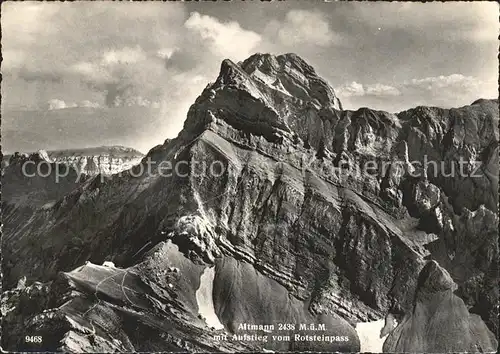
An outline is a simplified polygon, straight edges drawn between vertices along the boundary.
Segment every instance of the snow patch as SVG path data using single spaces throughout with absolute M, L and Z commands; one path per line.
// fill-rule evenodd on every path
M 280 78 L 273 77 L 268 75 L 264 73 L 258 69 L 251 73 L 252 77 L 256 78 L 268 86 L 289 96 L 291 96 L 291 95 L 284 87 L 279 79 Z
M 361 344 L 360 352 L 382 353 L 383 344 L 388 335 L 386 335 L 380 339 L 380 334 L 385 325 L 385 321 L 382 319 L 375 321 L 369 322 L 365 322 L 357 323 L 355 329 L 357 333 L 360 340 L 360 346 Z
M 200 278 L 200 286 L 196 293 L 196 299 L 199 310 L 199 314 L 203 317 L 207 325 L 216 329 L 222 329 L 224 328 L 215 312 L 214 304 L 212 295 L 213 293 L 213 285 L 215 274 L 215 267 L 207 267 L 204 271 Z

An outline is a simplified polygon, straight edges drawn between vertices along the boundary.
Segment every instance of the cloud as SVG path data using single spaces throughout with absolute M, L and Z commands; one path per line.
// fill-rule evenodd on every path
M 77 104 L 73 103 L 66 103 L 65 101 L 58 99 L 52 99 L 47 102 L 48 104 L 48 110 L 57 110 L 61 109 L 77 107 Z
M 172 82 L 172 77 L 181 73 L 195 77 L 208 71 L 216 75 L 222 59 L 229 58 L 238 61 L 247 58 L 261 41 L 261 36 L 255 32 L 244 29 L 236 22 L 223 22 L 214 17 L 204 15 L 194 12 L 188 16 L 183 6 L 168 4 L 168 11 L 164 11 L 163 4 L 150 3 L 146 6 L 130 3 L 113 6 L 103 3 L 92 4 L 72 3 L 27 4 L 17 3 L 1 7 L 5 11 L 2 17 L 4 61 L 1 68 L 11 78 L 24 80 L 28 83 L 47 82 L 60 85 L 60 90 L 76 98 L 64 97 L 75 102 L 94 97 L 84 90 L 85 85 L 91 91 L 103 93 L 104 102 L 111 107 L 119 105 L 143 105 L 172 99 L 171 91 L 179 90 Z M 180 99 L 193 101 L 198 93 Z M 46 99 L 38 102 L 38 106 L 45 107 Z M 3 84 L 11 85 L 11 81 L 6 80 Z M 78 97 L 77 86 L 82 88 Z M 27 25 L 25 17 L 31 20 Z
M 48 110 L 57 110 L 62 109 L 80 107 L 95 108 L 99 108 L 102 106 L 98 103 L 93 101 L 87 100 L 80 101 L 78 104 L 73 102 L 69 103 L 61 99 L 52 99 L 47 102 L 48 107 Z
M 101 62 L 88 62 L 80 61 L 82 62 L 77 62 L 70 66 L 67 70 L 69 75 L 73 74 L 82 79 L 86 83 L 98 87 L 103 84 L 112 80 L 112 76 L 107 67 L 103 66 Z
M 99 103 L 87 100 L 83 100 L 77 105 L 80 107 L 97 108 L 99 108 L 101 105 Z
M 105 96 L 105 101 L 108 106 L 131 105 L 144 105 L 148 102 L 158 101 L 161 98 L 163 90 L 163 81 L 158 79 L 166 77 L 167 73 L 164 66 L 164 61 L 157 57 L 157 53 L 146 53 L 139 45 L 133 48 L 127 47 L 118 49 L 108 50 L 101 54 L 101 58 L 97 58 L 93 61 L 82 62 L 78 62 L 69 67 L 67 71 L 67 75 L 75 75 L 75 77 L 85 83 L 91 88 L 95 90 L 104 92 Z
M 149 99 L 145 98 L 141 96 L 133 96 L 125 97 L 122 95 L 117 95 L 114 102 L 113 103 L 114 106 L 126 106 L 130 107 L 132 106 L 151 107 L 158 108 L 160 104 L 156 101 L 152 101 Z
M 419 78 L 405 81 L 394 86 L 379 83 L 373 84 L 361 84 L 354 81 L 337 87 L 335 91 L 341 96 L 345 97 L 378 96 L 397 96 L 420 93 L 420 94 L 429 93 L 433 95 L 438 96 L 445 94 L 455 95 L 459 95 L 467 93 L 486 94 L 495 94 L 496 88 L 496 84 L 494 81 L 486 82 L 471 76 L 465 76 L 461 74 L 453 74 L 449 75 L 442 75 L 434 77 Z
M 457 92 L 479 92 L 485 83 L 471 76 L 465 76 L 461 74 L 452 74 L 447 76 L 428 77 L 420 79 L 413 79 L 403 84 L 406 89 L 413 89 L 433 92 L 437 92 L 441 90 L 445 90 Z
M 336 88 L 335 91 L 345 106 L 353 110 L 363 105 L 377 109 L 389 110 L 388 107 L 393 107 L 398 111 L 420 105 L 425 105 L 447 107 L 456 107 L 469 104 L 479 98 L 497 98 L 497 84 L 494 78 L 488 82 L 475 77 L 456 73 L 449 75 L 441 75 L 433 77 L 417 78 L 389 85 L 379 83 L 367 85 L 355 82 L 347 83 Z
M 140 46 L 137 45 L 135 48 L 125 47 L 117 50 L 117 49 L 107 51 L 103 54 L 102 63 L 105 65 L 128 64 L 134 64 L 143 61 L 147 58 L 145 53 Z
M 354 81 L 353 82 L 346 84 L 343 85 L 336 88 L 335 91 L 338 95 L 345 97 L 358 96 L 362 96 L 366 93 L 365 92 L 363 85 Z
M 47 83 L 45 82 L 59 83 L 63 81 L 63 76 L 61 72 L 46 70 L 48 71 L 35 70 L 31 70 L 26 68 L 22 68 L 19 72 L 18 77 L 23 80 L 27 82 L 40 82 Z
M 165 60 L 169 59 L 176 50 L 175 48 L 162 48 L 157 51 L 156 55 L 160 58 L 164 60 Z
M 313 45 L 322 47 L 326 47 L 331 45 L 338 44 L 342 41 L 342 37 L 331 29 L 328 21 L 325 15 L 318 11 L 304 10 L 295 9 L 289 11 L 283 21 L 272 20 L 267 27 L 266 33 L 270 33 L 272 37 L 276 37 L 284 46 L 307 45 Z
M 401 94 L 400 90 L 395 87 L 378 83 L 371 85 L 364 85 L 354 81 L 339 87 L 335 90 L 339 96 L 344 97 L 367 96 L 377 96 L 381 97 L 386 96 L 400 96 Z
M 15 80 L 23 80 L 29 83 L 46 82 L 59 83 L 59 90 L 67 95 L 74 95 L 74 99 L 64 97 L 73 101 L 93 98 L 93 93 L 87 91 L 102 92 L 108 105 L 112 105 L 118 96 L 123 102 L 134 96 L 141 96 L 153 101 L 159 100 L 162 95 L 162 88 L 167 78 L 164 61 L 157 53 L 163 48 L 172 47 L 182 42 L 183 32 L 179 30 L 183 26 L 186 16 L 184 7 L 177 4 L 169 4 L 168 11 L 164 11 L 164 4 L 151 3 L 146 6 L 142 4 L 126 3 L 119 6 L 103 3 L 53 3 L 15 3 L 2 5 L 2 45 L 7 58 L 2 64 L 2 71 Z M 21 82 L 6 81 L 2 83 L 8 87 L 16 84 L 26 90 L 25 85 Z M 42 108 L 47 101 L 39 99 L 37 105 Z
M 360 6 L 354 6 L 346 9 L 350 12 L 343 15 L 351 16 L 374 28 L 391 29 L 396 29 L 417 34 L 421 36 L 428 36 L 434 40 L 457 41 L 497 41 L 499 33 L 498 20 L 498 2 L 463 2 L 451 1 L 449 2 L 432 2 L 428 3 L 410 2 L 396 2 L 386 3 L 382 2 L 366 3 Z
M 381 84 L 376 84 L 374 85 L 370 85 L 365 88 L 365 91 L 367 95 L 380 96 L 400 96 L 401 94 L 400 90 L 392 86 Z
M 242 29 L 237 22 L 221 22 L 216 18 L 206 15 L 201 15 L 197 12 L 193 12 L 183 26 L 190 31 L 193 35 L 197 36 L 208 44 L 209 49 L 213 54 L 234 59 L 242 60 L 249 56 L 261 40 L 261 36 L 255 32 Z
M 2 52 L 2 66 L 3 70 L 5 70 L 18 69 L 22 67 L 22 63 L 25 59 L 26 54 L 24 51 L 17 49 L 3 49 Z
M 15 32 L 5 31 L 2 34 L 2 41 L 6 41 L 9 45 L 14 44 L 18 48 L 24 48 L 29 45 L 35 43 L 41 34 L 44 35 L 55 33 L 55 27 L 50 23 L 45 23 L 44 20 L 52 18 L 58 11 L 58 7 L 47 4 L 41 4 L 32 2 L 18 3 L 2 2 L 2 27 L 8 29 L 15 28 Z
M 401 86 L 401 90 L 409 97 L 417 97 L 421 103 L 433 104 L 434 105 L 448 107 L 454 103 L 455 106 L 469 104 L 479 98 L 498 98 L 498 85 L 495 76 L 488 80 L 484 80 L 477 77 L 454 73 L 450 75 L 443 75 L 410 80 L 405 82 Z

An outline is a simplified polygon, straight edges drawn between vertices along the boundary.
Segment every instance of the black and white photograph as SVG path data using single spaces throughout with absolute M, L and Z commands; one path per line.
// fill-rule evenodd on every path
M 305 0 L 178 1 L 2 1 L 1 6 L 1 302 L 0 351 L 7 352 L 128 353 L 288 353 L 496 353 L 498 349 L 499 317 L 498 231 L 499 221 L 499 3 L 491 1 L 414 2 Z

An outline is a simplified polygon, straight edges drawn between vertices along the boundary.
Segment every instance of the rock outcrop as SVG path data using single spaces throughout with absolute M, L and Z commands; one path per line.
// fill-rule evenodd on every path
M 496 352 L 498 343 L 494 334 L 487 328 L 479 316 L 475 314 L 470 314 L 462 300 L 452 292 L 456 289 L 456 285 L 449 273 L 434 261 L 430 261 L 420 272 L 413 310 L 405 315 L 401 322 L 388 337 L 384 344 L 384 352 L 396 352 L 400 353 L 407 352 L 442 353 L 453 352 Z
M 203 350 L 232 351 L 218 335 L 242 335 L 235 345 L 275 350 L 359 351 L 360 345 L 353 324 L 383 319 L 389 312 L 398 319 L 413 313 L 415 292 L 419 290 L 417 275 L 429 258 L 436 260 L 452 274 L 460 295 L 478 316 L 476 329 L 485 333 L 483 321 L 493 332 L 498 326 L 494 311 L 498 294 L 496 260 L 499 251 L 496 245 L 498 160 L 498 102 L 483 100 L 466 107 L 451 109 L 421 107 L 396 114 L 362 108 L 356 111 L 345 111 L 329 85 L 306 62 L 292 54 L 277 56 L 257 54 L 239 64 L 224 60 L 217 80 L 207 86 L 189 110 L 185 124 L 178 137 L 152 149 L 145 157 L 154 162 L 151 174 L 134 174 L 135 169 L 104 178 L 90 178 L 49 208 L 38 210 L 23 227 L 12 220 L 5 238 L 9 244 L 4 284 L 7 289 L 15 287 L 19 278 L 26 275 L 28 285 L 35 281 L 58 283 L 60 270 L 73 280 L 84 299 L 99 296 L 99 311 L 90 317 L 91 302 L 64 315 L 83 326 L 78 333 L 94 333 L 95 322 L 106 323 L 107 313 L 135 311 L 125 323 L 140 323 L 142 342 L 120 324 L 112 330 L 116 335 L 98 338 L 90 345 L 95 352 L 109 349 L 150 351 L 163 350 L 171 340 L 186 341 Z M 195 294 L 205 267 L 215 267 L 213 295 L 215 313 L 225 329 L 213 334 L 203 320 L 199 320 Z M 272 342 L 273 329 L 241 332 L 240 324 L 258 325 L 286 323 L 297 325 L 281 333 L 291 337 Z M 123 280 L 108 283 L 101 298 L 96 285 L 108 277 L 123 275 L 126 269 L 135 274 L 129 278 L 134 307 L 125 298 Z M 110 260 L 119 268 L 107 270 L 83 264 L 88 260 L 97 265 Z M 326 324 L 318 331 L 298 330 L 299 323 Z M 156 321 L 173 322 L 177 315 L 181 320 L 175 329 L 158 326 Z M 178 287 L 165 272 L 172 267 L 179 269 Z M 441 174 L 462 161 L 465 173 Z M 244 335 L 268 336 L 268 342 L 244 340 Z M 193 333 L 206 335 L 207 342 L 197 343 Z M 438 162 L 437 168 L 424 165 L 426 159 Z M 172 315 L 172 301 L 182 303 Z M 443 262 L 452 252 L 464 254 Z M 74 329 L 61 325 L 69 333 Z M 30 316 L 41 312 L 37 307 Z M 3 348 L 17 348 L 11 343 Z

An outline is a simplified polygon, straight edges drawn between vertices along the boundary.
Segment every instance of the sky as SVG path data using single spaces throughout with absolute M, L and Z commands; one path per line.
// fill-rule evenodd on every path
M 2 46 L 2 143 L 7 149 L 28 148 L 71 148 L 70 144 L 85 145 L 120 144 L 136 148 L 144 152 L 168 138 L 175 137 L 182 127 L 188 108 L 209 82 L 215 81 L 222 60 L 228 58 L 238 62 L 257 52 L 279 54 L 294 52 L 308 62 L 334 89 L 346 109 L 370 108 L 396 112 L 420 105 L 456 107 L 472 103 L 477 98 L 498 98 L 498 5 L 493 2 L 451 2 L 441 3 L 296 1 L 292 0 L 267 2 L 235 0 L 231 2 L 224 1 L 147 3 L 127 2 L 3 2 L 1 6 Z M 24 145 L 15 146 L 21 137 L 29 141 Z

